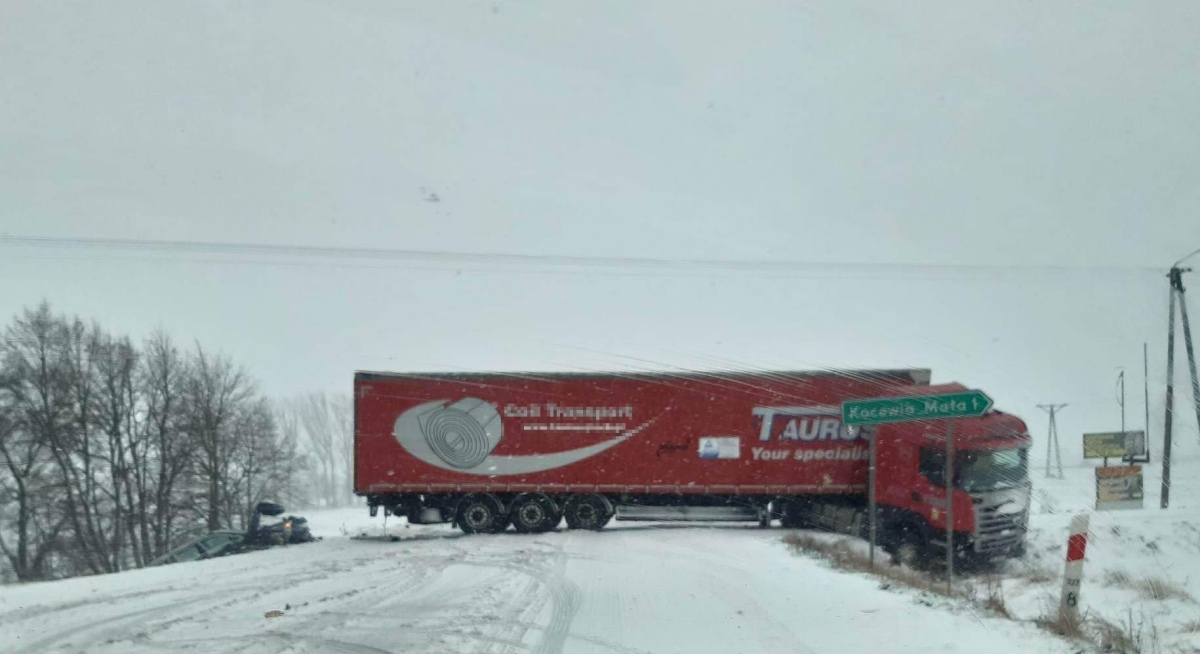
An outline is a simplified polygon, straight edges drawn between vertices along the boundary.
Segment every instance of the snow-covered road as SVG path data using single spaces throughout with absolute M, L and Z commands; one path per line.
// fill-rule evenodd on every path
M 0 651 L 17 653 L 68 652 L 531 652 L 535 653 L 748 652 L 970 652 L 1070 651 L 1065 645 L 1024 624 L 1011 623 L 929 601 L 911 592 L 880 591 L 878 581 L 832 570 L 815 561 L 792 555 L 779 540 L 783 531 L 741 527 L 615 526 L 600 533 L 557 532 L 533 536 L 512 534 L 463 537 L 445 526 L 410 528 L 388 525 L 401 541 L 382 540 L 378 520 L 372 523 L 368 540 L 350 538 L 364 526 L 356 514 L 329 512 L 311 519 L 326 524 L 324 542 L 235 557 L 97 577 L 0 588 Z M 284 611 L 281 617 L 265 618 L 267 611 Z

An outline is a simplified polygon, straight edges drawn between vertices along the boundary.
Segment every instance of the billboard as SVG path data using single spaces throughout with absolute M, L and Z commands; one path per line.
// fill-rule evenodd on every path
M 1139 509 L 1143 507 L 1143 483 L 1142 470 L 1140 466 L 1126 466 L 1122 467 L 1102 467 L 1096 468 L 1096 510 L 1129 509 Z
M 1083 455 L 1084 459 L 1109 458 L 1121 458 L 1127 456 L 1144 456 L 1146 452 L 1145 431 L 1131 431 L 1121 432 L 1112 432 L 1083 434 Z

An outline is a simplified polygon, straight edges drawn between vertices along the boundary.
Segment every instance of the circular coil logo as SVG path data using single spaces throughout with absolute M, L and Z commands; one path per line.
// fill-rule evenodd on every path
M 468 398 L 454 405 L 435 410 L 422 417 L 422 429 L 427 444 L 440 459 L 454 468 L 467 469 L 477 466 L 487 458 L 499 439 L 499 416 L 490 404 Z M 494 441 L 488 434 L 487 426 L 495 421 L 497 427 Z M 464 410 L 460 405 L 473 402 L 479 403 L 469 410 Z
M 443 470 L 486 476 L 517 475 L 551 470 L 581 461 L 605 451 L 636 435 L 651 424 L 650 420 L 600 442 L 567 450 L 554 450 L 528 455 L 492 455 L 503 435 L 503 421 L 494 404 L 481 399 L 468 397 L 452 403 L 447 400 L 426 402 L 410 408 L 396 418 L 393 434 L 398 444 L 420 461 Z

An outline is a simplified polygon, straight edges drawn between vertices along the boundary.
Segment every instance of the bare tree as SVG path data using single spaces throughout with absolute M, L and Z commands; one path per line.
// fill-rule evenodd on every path
M 139 450 L 142 460 L 135 462 L 136 472 L 134 476 L 144 560 L 150 560 L 168 550 L 175 533 L 175 525 L 182 502 L 177 496 L 181 482 L 186 480 L 191 470 L 191 460 L 198 444 L 185 430 L 185 384 L 188 380 L 188 367 L 170 338 L 164 332 L 156 332 L 144 343 L 139 374 L 140 394 L 144 403 L 143 449 Z
M 110 506 L 110 514 L 102 517 L 112 524 L 108 553 L 109 569 L 120 569 L 126 565 L 127 554 L 131 551 L 134 564 L 140 567 L 146 561 L 138 524 L 144 517 L 135 501 L 140 478 L 144 477 L 145 447 L 144 431 L 139 423 L 140 403 L 136 385 L 138 354 L 129 339 L 104 336 L 98 346 L 96 366 L 99 384 L 95 405 L 97 423 L 102 436 L 102 458 L 108 465 L 102 487 Z
M 307 484 L 299 478 L 309 471 L 299 453 L 302 412 L 276 410 L 243 370 L 226 357 L 209 353 L 197 343 L 194 353 L 184 356 L 161 331 L 146 340 L 140 352 L 128 338 L 109 335 L 98 325 L 55 315 L 45 303 L 16 317 L 0 341 L 0 555 L 0 579 L 30 580 L 116 571 L 144 564 L 165 552 L 179 538 L 195 532 L 201 519 L 209 530 L 246 525 L 252 506 L 263 499 L 282 499 L 293 505 L 304 501 Z M 332 494 L 341 484 L 338 470 L 346 454 L 338 449 L 343 430 L 341 409 L 323 404 L 311 416 L 327 444 L 324 485 Z
M 0 529 L 0 547 L 18 580 L 26 581 L 47 578 L 49 559 L 58 548 L 65 517 L 56 510 L 56 479 L 49 471 L 51 462 L 48 451 L 57 433 L 67 428 L 71 404 L 65 378 L 65 367 L 60 346 L 64 336 L 61 323 L 54 319 L 47 304 L 43 303 L 37 309 L 25 311 L 5 332 L 0 361 L 0 453 L 4 474 L 0 479 L 3 496 L 0 509 L 11 507 L 13 513 L 11 531 L 15 543 L 4 539 L 5 529 Z
M 115 459 L 101 421 L 101 401 L 102 383 L 100 367 L 109 338 L 96 324 L 88 325 L 76 319 L 63 322 L 67 390 L 71 399 L 70 418 L 65 428 L 55 431 L 50 440 L 50 452 L 63 479 L 63 507 L 71 526 L 72 546 L 69 552 L 86 571 L 95 574 L 120 570 L 123 532 L 119 474 L 122 462 Z
M 255 391 L 245 372 L 224 356 L 207 354 L 198 343 L 185 385 L 186 421 L 188 430 L 196 439 L 200 455 L 197 459 L 197 470 L 205 488 L 205 519 L 209 531 L 232 525 L 232 516 L 222 511 L 224 500 L 229 491 L 226 487 L 235 443 L 232 433 L 232 424 L 238 409 Z
M 275 413 L 266 398 L 258 397 L 242 406 L 234 423 L 234 431 L 236 444 L 234 465 L 230 488 L 237 491 L 230 499 L 231 509 L 240 509 L 240 515 L 247 520 L 256 503 L 266 500 L 280 500 L 293 482 L 299 458 L 294 438 L 285 437 L 277 426 Z
M 349 400 L 330 396 L 323 393 L 314 393 L 298 397 L 295 405 L 310 448 L 310 458 L 313 462 L 321 501 L 328 506 L 345 503 L 351 496 L 352 453 L 353 449 L 351 417 L 352 412 Z
M 306 479 L 311 478 L 313 471 L 312 461 L 301 453 L 301 438 L 298 414 L 295 401 L 284 401 L 275 403 L 275 420 L 278 430 L 281 447 L 290 452 L 292 461 L 289 469 L 278 492 L 279 499 L 286 505 L 295 507 L 307 505 L 311 500 Z
M 333 423 L 335 428 L 335 440 L 339 471 L 343 478 L 339 486 L 340 504 L 349 505 L 354 501 L 355 497 L 353 491 L 354 467 L 354 440 L 353 401 L 351 396 L 338 396 L 332 398 Z

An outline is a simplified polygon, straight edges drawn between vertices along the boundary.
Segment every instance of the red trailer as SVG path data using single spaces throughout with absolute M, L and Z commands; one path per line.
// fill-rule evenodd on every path
M 355 377 L 355 493 L 366 497 L 373 514 L 381 507 L 416 523 L 452 520 L 467 533 L 500 531 L 511 525 L 523 533 L 555 529 L 565 516 L 568 528 L 599 529 L 611 520 L 754 520 L 767 527 L 775 518 L 788 527 L 815 526 L 855 533 L 864 532 L 870 438 L 877 439 L 877 504 L 882 544 L 900 558 L 914 558 L 945 546 L 945 421 L 904 423 L 856 428 L 841 423 L 840 406 L 844 400 L 946 392 L 965 388 L 959 385 L 930 386 L 928 370 L 872 370 L 844 372 L 666 373 L 559 374 L 541 373 L 397 374 L 358 372 Z M 1029 494 L 1026 453 L 1031 441 L 1023 421 L 995 410 L 979 418 L 954 419 L 955 478 L 948 501 L 953 502 L 954 547 L 965 554 L 1008 555 L 1022 552 Z

